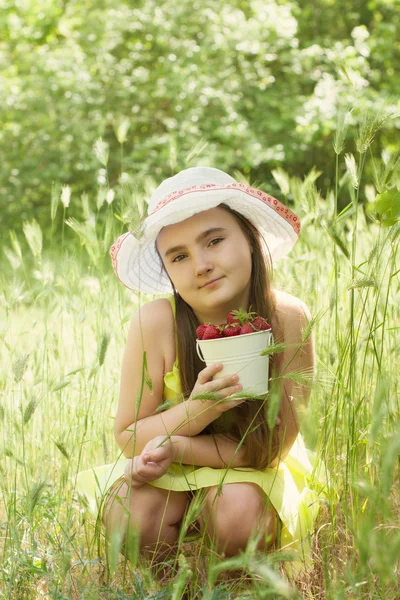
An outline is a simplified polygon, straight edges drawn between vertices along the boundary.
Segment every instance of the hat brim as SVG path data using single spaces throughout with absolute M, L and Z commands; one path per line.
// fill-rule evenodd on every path
M 297 240 L 300 229 L 300 220 L 290 209 L 274 198 L 263 192 L 235 182 L 236 183 L 218 187 L 197 186 L 203 189 L 190 189 L 176 192 L 175 196 L 171 195 L 161 203 L 156 208 L 145 220 L 141 239 L 136 239 L 132 233 L 125 234 L 119 238 L 110 251 L 115 272 L 122 283 L 130 289 L 151 294 L 167 294 L 172 292 L 172 287 L 168 277 L 163 269 L 155 247 L 156 237 L 163 227 L 181 222 L 198 213 L 214 208 L 223 203 L 244 216 L 258 229 L 274 263 L 291 251 Z

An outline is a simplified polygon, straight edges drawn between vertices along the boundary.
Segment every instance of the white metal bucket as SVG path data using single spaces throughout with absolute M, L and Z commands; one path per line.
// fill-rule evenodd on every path
M 226 338 L 220 338 L 209 340 L 196 340 L 196 350 L 201 360 L 209 366 L 210 364 L 221 363 L 224 367 L 214 378 L 219 378 L 228 374 L 237 374 L 242 387 L 241 393 L 248 393 L 260 395 L 268 393 L 269 369 L 269 356 L 261 356 L 261 352 L 273 343 L 272 330 L 268 330 Z

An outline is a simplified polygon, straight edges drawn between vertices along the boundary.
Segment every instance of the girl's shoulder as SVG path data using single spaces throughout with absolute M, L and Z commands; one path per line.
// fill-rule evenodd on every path
M 167 298 L 159 298 L 143 305 L 139 310 L 143 325 L 146 330 L 148 336 L 152 338 L 156 345 L 158 350 L 162 354 L 164 363 L 164 371 L 167 372 L 171 370 L 174 363 L 176 355 L 175 338 L 175 320 L 173 308 L 171 302 L 174 302 L 173 296 L 171 299 Z
M 139 315 L 142 320 L 145 327 L 153 333 L 158 333 L 161 338 L 164 338 L 164 334 L 168 336 L 172 332 L 174 331 L 174 315 L 171 302 L 168 298 L 159 298 L 144 304 L 140 307 L 136 314 Z
M 281 290 L 273 289 L 272 292 L 274 296 L 276 304 L 275 314 L 283 331 L 289 331 L 293 325 L 293 324 L 301 322 L 303 324 L 311 319 L 311 314 L 309 308 L 303 300 L 293 295 Z

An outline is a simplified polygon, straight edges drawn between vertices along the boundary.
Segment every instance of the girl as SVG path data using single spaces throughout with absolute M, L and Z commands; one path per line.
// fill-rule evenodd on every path
M 305 447 L 299 429 L 298 415 L 307 403 L 310 391 L 284 374 L 295 371 L 312 376 L 315 362 L 313 335 L 302 335 L 311 317 L 307 307 L 301 300 L 271 287 L 273 263 L 289 252 L 297 240 L 300 229 L 299 220 L 290 210 L 266 193 L 237 182 L 221 171 L 205 166 L 185 170 L 166 180 L 156 189 L 149 201 L 149 214 L 144 221 L 140 240 L 128 233 L 120 237 L 111 249 L 114 270 L 123 284 L 136 291 L 167 296 L 145 304 L 132 319 L 123 360 L 119 403 L 115 423 L 115 439 L 124 457 L 115 463 L 79 474 L 79 488 L 94 505 L 95 498 L 105 497 L 102 518 L 108 537 L 119 534 L 124 542 L 127 528 L 139 528 L 141 548 L 153 548 L 162 542 L 170 544 L 177 540 L 184 515 L 197 490 L 203 489 L 204 503 L 196 525 L 213 539 L 219 552 L 231 557 L 245 549 L 251 535 L 257 536 L 259 550 L 277 547 L 277 531 L 280 547 L 293 551 L 301 562 L 309 560 L 311 534 L 319 506 L 316 479 L 312 480 L 314 457 Z M 196 329 L 202 323 L 222 324 L 230 311 L 242 307 L 264 317 L 271 325 L 275 343 L 283 343 L 285 349 L 271 358 L 272 388 L 280 403 L 275 427 L 269 428 L 266 421 L 268 403 L 241 398 L 240 372 L 216 378 L 222 366 L 214 364 L 205 368 L 197 356 L 195 347 Z M 215 394 L 206 400 L 195 397 L 204 393 Z

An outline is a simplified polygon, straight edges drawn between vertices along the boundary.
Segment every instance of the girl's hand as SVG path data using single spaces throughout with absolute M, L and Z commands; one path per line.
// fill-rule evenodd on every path
M 196 400 L 196 395 L 208 393 L 212 393 L 218 396 L 213 407 L 219 412 L 224 412 L 244 402 L 246 398 L 240 398 L 225 400 L 224 399 L 233 394 L 240 392 L 242 385 L 238 383 L 239 378 L 236 374 L 228 375 L 215 379 L 212 378 L 223 368 L 222 364 L 219 363 L 208 366 L 199 373 L 196 383 L 188 400 Z
M 140 455 L 136 456 L 129 460 L 124 472 L 124 476 L 127 483 L 133 487 L 139 487 L 149 482 L 157 479 L 164 475 L 173 460 L 173 446 L 170 439 L 163 436 L 157 436 L 148 442 Z

